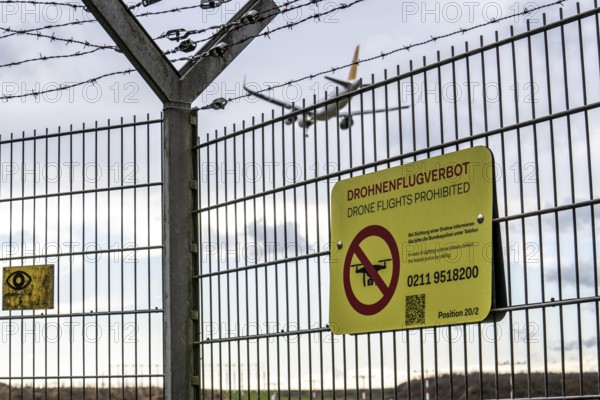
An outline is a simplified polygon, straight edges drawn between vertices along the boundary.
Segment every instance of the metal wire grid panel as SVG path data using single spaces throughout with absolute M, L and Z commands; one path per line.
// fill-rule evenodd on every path
M 302 128 L 287 123 L 322 106 L 327 102 L 287 115 L 265 117 L 201 138 L 198 151 L 200 260 L 196 277 L 199 302 L 198 371 L 202 398 L 262 399 L 355 398 L 464 398 L 597 397 L 600 393 L 600 329 L 598 267 L 598 235 L 600 144 L 600 75 L 599 8 L 595 8 L 551 23 L 544 18 L 543 26 L 504 38 L 483 39 L 476 49 L 452 50 L 448 59 L 423 60 L 422 66 L 410 65 L 410 71 L 395 71 L 395 76 L 365 88 L 353 97 L 349 112 L 358 112 L 348 130 L 340 129 L 338 120 Z M 328 329 L 330 225 L 330 192 L 337 180 L 477 145 L 487 146 L 494 154 L 499 215 L 508 307 L 492 311 L 495 322 L 371 334 L 335 336 Z M 385 112 L 373 114 L 365 111 L 380 108 Z M 396 110 L 399 105 L 410 105 L 410 109 Z
M 0 140 L 0 161 L 2 176 L 0 199 L 2 253 L 1 266 L 55 265 L 54 309 L 34 311 L 0 311 L 0 356 L 0 399 L 104 398 L 123 399 L 162 399 L 163 374 L 162 369 L 162 225 L 161 207 L 162 185 L 162 120 L 147 120 L 140 122 L 110 124 L 60 132 L 3 136 Z

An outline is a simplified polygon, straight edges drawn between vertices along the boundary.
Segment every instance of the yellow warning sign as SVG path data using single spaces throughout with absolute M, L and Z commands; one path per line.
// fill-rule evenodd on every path
M 438 326 L 482 321 L 489 315 L 492 302 L 492 238 L 494 165 L 491 152 L 486 147 L 476 147 L 340 181 L 333 188 L 331 206 L 332 223 L 331 238 L 332 244 L 330 274 L 330 327 L 335 334 L 370 332 Z
M 4 267 L 3 271 L 3 289 L 2 308 L 5 310 L 21 310 L 50 309 L 54 308 L 54 265 L 42 265 L 39 266 Z

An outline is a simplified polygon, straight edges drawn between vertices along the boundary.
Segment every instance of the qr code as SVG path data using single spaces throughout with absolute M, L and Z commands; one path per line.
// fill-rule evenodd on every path
M 414 295 L 406 296 L 405 322 L 407 326 L 408 325 L 425 324 L 425 318 L 426 294 L 420 294 L 418 295 Z

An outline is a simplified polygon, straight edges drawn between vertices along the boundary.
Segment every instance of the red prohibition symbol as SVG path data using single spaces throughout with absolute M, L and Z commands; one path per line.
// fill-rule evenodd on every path
M 349 246 L 344 263 L 344 276 L 343 276 L 345 292 L 350 304 L 358 313 L 368 316 L 376 314 L 383 310 L 392 298 L 399 281 L 400 269 L 400 258 L 397 244 L 391 233 L 384 227 L 377 225 L 372 225 L 364 228 L 358 233 Z M 350 275 L 353 256 L 356 256 L 383 296 L 373 304 L 366 304 L 360 301 L 356 296 L 353 291 L 350 280 Z M 389 284 L 386 284 L 361 247 L 361 243 L 366 239 L 371 237 L 375 237 L 384 241 L 388 247 L 391 253 L 392 269 L 392 275 Z

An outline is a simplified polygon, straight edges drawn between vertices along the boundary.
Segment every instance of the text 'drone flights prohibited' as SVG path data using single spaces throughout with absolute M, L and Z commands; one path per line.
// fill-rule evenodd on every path
M 332 222 L 331 239 L 334 247 L 331 253 L 330 306 L 330 328 L 337 334 L 370 332 L 478 322 L 484 320 L 490 312 L 493 302 L 494 270 L 494 231 L 492 223 L 494 216 L 494 164 L 491 152 L 482 146 L 464 150 L 340 181 L 333 187 L 331 207 Z

